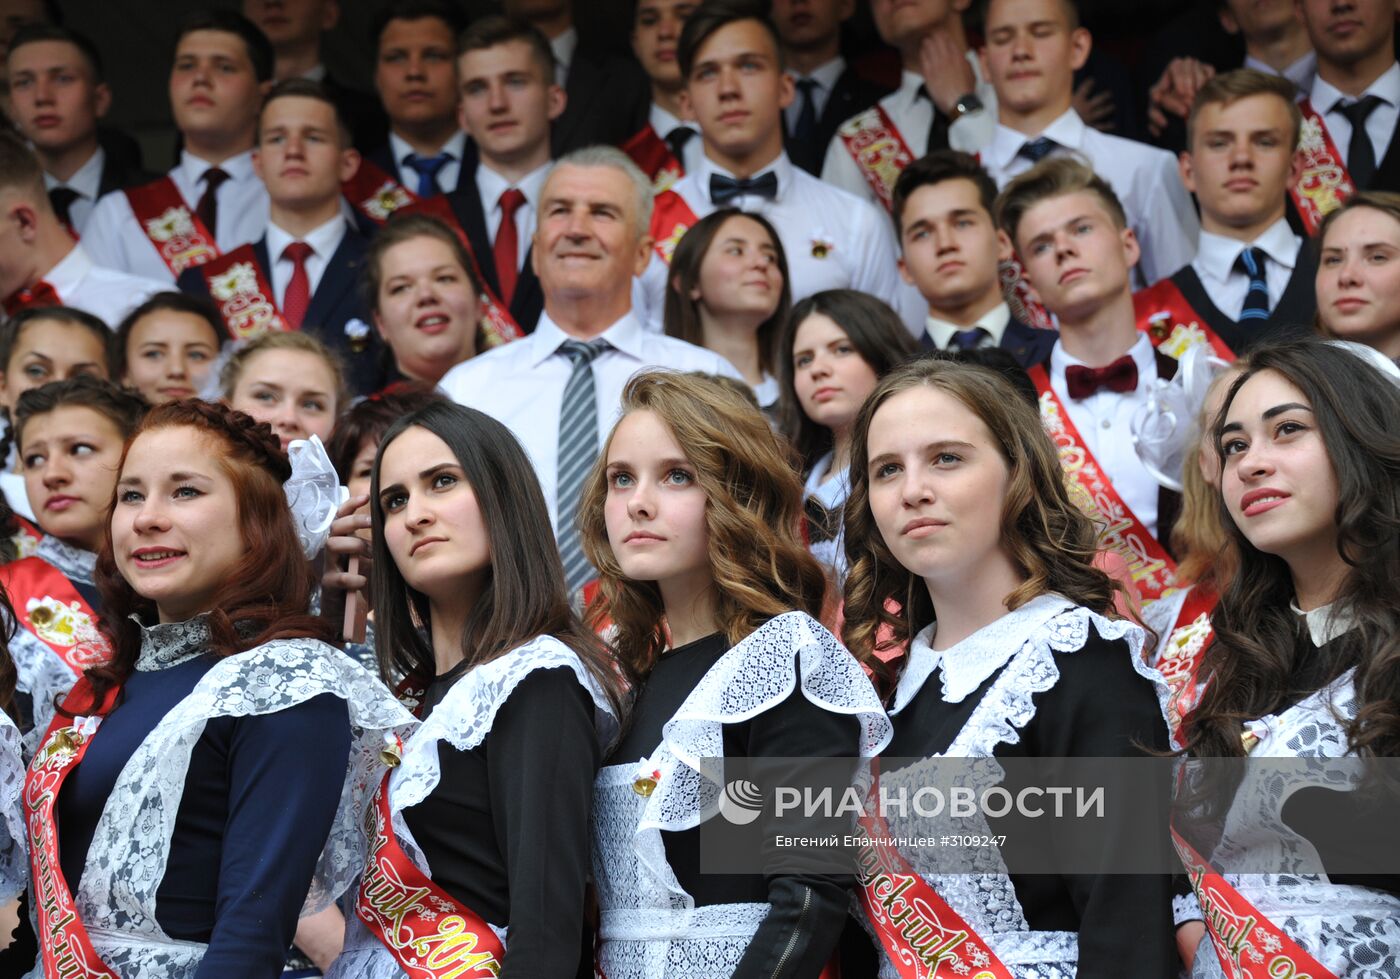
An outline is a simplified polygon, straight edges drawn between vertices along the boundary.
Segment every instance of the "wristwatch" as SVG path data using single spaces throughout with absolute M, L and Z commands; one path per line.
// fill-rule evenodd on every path
M 980 111 L 985 105 L 975 92 L 962 95 L 955 103 L 950 119 L 955 120 L 968 113 Z

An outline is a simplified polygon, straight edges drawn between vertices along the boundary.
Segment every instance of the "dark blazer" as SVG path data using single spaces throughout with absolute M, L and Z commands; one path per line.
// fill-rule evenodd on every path
M 1032 327 L 1014 318 L 1008 322 L 999 346 L 1010 354 L 1023 369 L 1047 362 L 1058 334 L 1053 330 Z M 926 330 L 920 334 L 919 341 L 922 347 L 929 350 L 938 349 Z
M 474 176 L 461 182 L 460 189 L 446 196 L 459 223 L 465 231 L 480 271 L 495 294 L 500 295 L 499 280 L 494 262 L 493 243 Z M 531 248 L 526 254 L 523 266 L 519 271 L 516 288 L 508 311 L 526 334 L 533 332 L 543 308 L 543 296 L 541 286 L 533 268 Z
M 99 143 L 105 154 L 98 192 L 98 198 L 113 191 L 149 183 L 162 175 L 145 170 L 142 164 L 139 147 L 128 147 L 125 141 L 130 139 L 126 134 L 104 128 L 99 130 Z
M 474 141 L 468 136 L 464 147 L 463 158 L 460 164 L 457 182 L 453 187 L 442 187 L 443 193 L 449 193 L 460 188 L 473 186 L 472 178 L 478 158 Z M 375 164 L 391 176 L 398 179 L 399 170 L 386 137 L 384 142 L 376 149 L 364 155 L 365 159 Z M 416 181 L 406 188 L 416 193 Z
M 1191 307 L 1236 355 L 1243 355 L 1254 347 L 1266 343 L 1275 343 L 1312 335 L 1316 310 L 1315 282 L 1318 258 L 1314 242 L 1305 241 L 1299 253 L 1295 268 L 1282 297 L 1267 319 L 1242 324 L 1218 308 L 1207 293 L 1190 264 L 1173 275 L 1171 279 Z
M 809 141 L 800 141 L 790 133 L 785 133 L 785 147 L 789 157 L 795 165 L 819 178 L 827 148 L 840 125 L 849 118 L 869 108 L 890 91 L 856 75 L 848 66 L 838 78 L 818 120 L 815 138 Z
M 328 265 L 312 296 L 303 324 L 305 331 L 317 337 L 339 356 L 345 368 L 348 385 L 354 394 L 366 394 L 379 390 L 383 385 L 384 357 L 382 340 L 372 326 L 372 316 L 364 300 L 359 284 L 368 242 L 352 227 L 347 227 L 346 233 Z M 181 274 L 177 283 L 180 290 L 194 295 L 209 296 L 207 283 L 199 268 L 191 268 Z M 346 325 L 356 318 L 372 328 L 361 350 L 354 349 L 345 331 Z M 265 236 L 253 244 L 255 256 L 264 276 L 271 280 L 271 263 Z
M 621 145 L 641 127 L 632 125 L 639 117 L 645 122 L 651 97 L 650 82 L 635 60 L 606 55 L 580 43 L 570 65 L 565 87 L 567 98 L 565 110 L 553 123 L 551 129 L 552 155 L 557 158 L 574 149 L 596 144 Z

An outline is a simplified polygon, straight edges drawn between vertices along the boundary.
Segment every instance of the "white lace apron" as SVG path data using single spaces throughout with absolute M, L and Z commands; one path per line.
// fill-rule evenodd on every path
M 1394 979 L 1400 975 L 1400 897 L 1367 887 L 1333 884 L 1322 874 L 1296 872 L 1259 874 L 1225 874 L 1225 879 L 1265 916 L 1340 979 Z M 1296 790 L 1312 784 L 1350 792 L 1360 781 L 1356 772 L 1350 778 L 1298 772 L 1271 776 L 1248 769 L 1229 811 L 1220 842 L 1212 853 L 1212 862 L 1248 860 L 1251 864 L 1283 868 L 1317 866 L 1318 858 L 1312 843 L 1291 831 L 1282 820 L 1283 805 Z M 1342 758 L 1348 754 L 1345 722 L 1355 717 L 1357 704 L 1353 670 L 1284 711 L 1246 724 L 1246 728 L 1260 738 L 1250 757 Z M 1215 979 L 1224 975 L 1208 936 L 1200 947 L 1192 970 L 1193 979 Z M 1201 917 L 1198 904 L 1192 917 Z
M 605 694 L 575 652 L 553 637 L 542 635 L 500 657 L 475 668 L 458 679 L 405 746 L 401 764 L 393 771 L 390 782 L 390 806 L 397 840 L 414 864 L 431 879 L 431 872 L 403 817 L 403 811 L 425 800 L 441 781 L 438 744 L 445 741 L 458 751 L 468 751 L 480 745 L 489 733 L 497 713 L 521 681 L 534 670 L 564 668 L 571 670 L 593 699 L 597 737 L 604 750 L 615 739 L 620 725 Z M 403 979 L 404 974 L 386 946 L 353 913 L 348 915 L 344 949 L 325 976 L 329 979 Z M 505 946 L 507 935 L 504 924 L 489 923 Z M 362 867 L 366 851 L 364 845 L 359 852 Z
M 260 716 L 287 709 L 328 693 L 346 702 L 353 738 L 342 795 L 302 913 L 322 911 L 352 883 L 361 868 L 353 860 L 365 813 L 385 769 L 379 757 L 386 731 L 407 735 L 415 721 L 379 680 L 332 646 L 310 639 L 273 641 L 218 661 L 200 680 L 188 696 L 171 708 L 131 756 L 119 774 L 98 821 L 74 901 L 97 954 L 121 979 L 187 979 L 196 973 L 207 946 L 201 943 L 177 940 L 165 934 L 156 921 L 156 898 L 169 858 L 172 835 L 193 748 L 211 718 Z M 207 647 L 208 629 L 202 618 L 144 628 L 138 669 L 163 669 L 197 656 Z M 42 962 L 26 978 L 43 978 Z
M 594 873 L 600 909 L 600 964 L 608 979 L 729 979 L 770 908 L 766 902 L 695 906 L 694 898 L 682 888 L 667 861 L 661 832 L 692 829 L 716 814 L 724 781 L 723 764 L 723 725 L 746 721 L 782 703 L 800 685 L 808 701 L 830 712 L 856 717 L 860 723 L 859 755 L 873 758 L 887 743 L 893 730 L 870 681 L 852 655 L 824 627 L 802 612 L 789 612 L 772 619 L 720 657 L 663 727 L 663 740 L 646 765 L 660 772 L 656 788 L 647 799 L 632 790 L 638 763 L 605 766 L 596 780 L 593 807 Z
M 1057 595 L 1042 595 L 998 620 L 976 636 L 976 648 L 986 651 L 959 676 L 945 670 L 942 679 L 944 700 L 961 702 L 1004 663 L 1004 668 L 945 752 L 880 776 L 886 793 L 941 783 L 938 762 L 943 758 L 991 758 L 997 745 L 1019 743 L 1021 730 L 1037 713 L 1033 696 L 1052 689 L 1061 677 L 1055 656 L 1077 653 L 1088 642 L 1091 627 L 1106 641 L 1126 640 L 1135 671 L 1153 682 L 1160 694 L 1162 678 L 1143 663 L 1142 652 L 1147 633 L 1130 621 L 1106 619 Z M 975 858 L 986 863 L 986 873 L 939 874 L 932 865 L 938 856 L 935 847 L 900 851 L 904 858 L 978 934 L 1018 979 L 1074 979 L 1077 973 L 1078 935 L 1075 931 L 1031 931 L 997 848 L 978 849 Z M 898 686 L 891 714 L 896 716 L 938 668 L 941 656 L 928 646 L 930 630 L 923 631 L 911 645 L 911 658 Z M 927 837 L 938 832 L 929 819 L 911 812 L 901 816 L 897 809 L 885 815 L 893 836 Z M 993 784 L 1001 779 L 1000 765 L 993 764 L 975 773 L 977 784 Z M 893 962 L 881 954 L 879 979 L 899 979 Z M 957 833 L 987 833 L 990 829 L 969 827 L 963 820 Z M 857 902 L 852 911 L 869 931 L 869 924 Z
M 0 902 L 7 902 L 18 896 L 25 888 L 28 878 L 27 834 L 21 800 L 25 773 L 20 734 L 15 724 L 6 713 L 0 710 Z

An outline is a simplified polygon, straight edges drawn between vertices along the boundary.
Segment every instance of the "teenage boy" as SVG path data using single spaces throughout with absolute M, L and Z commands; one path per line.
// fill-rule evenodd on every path
M 1177 358 L 1194 342 L 1209 342 L 1220 356 L 1232 358 L 1258 344 L 1310 333 L 1316 310 L 1314 285 L 1317 263 L 1315 252 L 1293 231 L 1285 217 L 1289 185 L 1295 181 L 1299 165 L 1295 154 L 1301 121 L 1291 81 L 1245 68 L 1211 78 L 1199 91 L 1188 119 L 1188 149 L 1180 158 L 1181 177 L 1199 203 L 1202 226 L 1196 257 L 1187 265 L 1134 297 L 1138 325 L 1158 348 Z
M 704 152 L 696 124 L 685 119 L 681 104 L 683 85 L 677 57 L 678 42 L 686 19 L 697 6 L 696 0 L 636 0 L 631 38 L 634 55 L 649 79 L 651 96 L 644 119 L 638 120 L 635 133 L 620 146 L 652 180 L 658 192 L 666 189 L 687 172 L 696 168 Z

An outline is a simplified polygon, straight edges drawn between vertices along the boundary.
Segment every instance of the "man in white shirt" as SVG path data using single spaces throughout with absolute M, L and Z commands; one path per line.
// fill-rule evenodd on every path
M 98 51 L 89 39 L 68 29 L 47 24 L 32 24 L 17 31 L 7 61 L 11 111 L 16 127 L 29 141 L 44 168 L 44 180 L 56 214 L 63 223 L 81 234 L 99 198 L 107 192 L 150 180 L 154 175 L 121 164 L 106 153 L 99 143 L 98 125 L 109 109 L 112 95 L 105 81 Z
M 1115 535 L 1107 544 L 1125 558 L 1144 598 L 1155 598 L 1168 583 L 1163 577 L 1169 565 L 1164 546 L 1179 505 L 1179 496 L 1161 489 L 1135 454 L 1129 425 L 1156 377 L 1172 377 L 1177 362 L 1158 353 L 1134 322 L 1130 274 L 1141 253 L 1122 207 L 1107 182 L 1078 160 L 1052 157 L 1011 181 L 997 200 L 997 223 L 1010 237 L 1029 280 L 1046 307 L 1059 318 L 1060 333 L 1047 361 L 1028 372 L 1041 395 L 1042 415 L 1059 445 L 1079 447 L 1083 454 L 1061 452 L 1062 457 L 1080 457 L 1083 465 L 1067 471 L 1100 507 L 1115 492 L 1124 512 L 1097 514 Z
M 458 10 L 441 0 L 398 0 L 381 13 L 374 32 L 377 49 L 374 82 L 390 124 L 388 144 L 366 155 L 365 161 L 419 197 L 431 197 L 457 189 L 464 184 L 463 173 L 470 174 L 475 151 L 458 125 L 457 104 L 459 93 L 456 65 L 456 39 L 462 25 Z
M 876 109 L 846 120 L 829 144 L 822 170 L 823 180 L 889 208 L 894 178 L 888 168 L 862 164 L 859 148 L 878 137 L 895 137 L 901 147 L 897 168 L 936 149 L 951 148 L 975 154 L 983 150 L 991 138 L 997 117 L 996 94 L 983 80 L 977 56 L 968 44 L 962 18 L 971 0 L 872 0 L 871 9 L 880 38 L 900 51 L 902 71 L 899 89 L 879 101 Z
M 701 130 L 705 155 L 699 167 L 657 198 L 651 232 L 658 245 L 658 257 L 649 266 L 642 281 L 649 318 L 659 321 L 667 286 L 667 262 L 676 242 L 696 220 L 725 205 L 764 215 L 777 230 L 785 251 L 793 302 L 825 289 L 853 287 L 892 304 L 900 294 L 893 235 L 887 217 L 872 205 L 793 166 L 783 151 L 782 111 L 794 97 L 793 81 L 784 73 L 778 38 L 771 23 L 753 13 L 752 8 L 730 3 L 706 3 L 689 17 L 680 41 L 679 58 L 686 83 L 685 98 Z M 924 309 L 905 310 L 913 323 L 922 323 Z
M 576 516 L 583 479 L 618 414 L 622 389 L 633 374 L 652 366 L 739 376 L 719 354 L 645 330 L 631 309 L 631 284 L 652 253 L 647 230 L 651 197 L 650 181 L 623 153 L 610 147 L 594 147 L 569 154 L 553 166 L 542 192 L 532 258 L 544 292 L 544 312 L 532 335 L 486 352 L 451 369 L 439 386 L 457 402 L 486 412 L 508 426 L 521 441 L 535 466 L 557 535 L 571 592 L 593 577 L 578 543 Z
M 1054 330 L 1034 328 L 1014 318 L 1003 294 L 999 266 L 1012 257 L 1009 237 L 996 227 L 993 215 L 997 187 L 973 156 L 953 150 L 938 150 L 914 162 L 901 173 L 894 192 L 894 215 L 902 252 L 899 264 L 903 279 L 916 287 L 927 304 L 927 321 L 918 339 L 925 348 L 951 351 L 992 347 L 1006 349 L 1023 368 L 1043 362 L 1055 340 Z
M 1142 253 L 1136 268 L 1140 285 L 1149 285 L 1175 272 L 1195 254 L 1199 224 L 1192 201 L 1186 192 L 1171 154 L 1155 147 L 1100 132 L 1086 125 L 1072 107 L 1074 71 L 1085 63 L 1092 43 L 1088 31 L 1079 26 L 1074 0 L 991 0 L 987 7 L 985 62 L 987 74 L 997 93 L 999 120 L 991 144 L 980 158 L 1000 187 L 1044 157 L 1074 155 L 1084 158 L 1107 181 L 1121 201 Z
M 651 97 L 644 123 L 621 147 L 650 178 L 658 191 L 669 188 L 678 178 L 698 166 L 703 150 L 698 128 L 692 120 L 686 119 L 681 104 L 683 85 L 677 57 L 678 41 L 685 21 L 698 5 L 697 0 L 637 0 L 631 35 L 632 51 L 649 79 Z
M 497 16 L 477 20 L 459 39 L 458 71 L 461 86 L 460 125 L 476 143 L 479 157 L 473 180 L 448 198 L 470 242 L 483 276 L 524 332 L 532 331 L 542 308 L 543 296 L 529 256 L 540 193 L 550 168 L 550 124 L 564 109 L 566 95 L 554 79 L 553 55 L 545 38 L 534 27 Z
M 1298 9 L 1317 55 L 1317 70 L 1303 114 L 1319 118 L 1353 185 L 1359 190 L 1400 191 L 1400 151 L 1394 136 L 1400 117 L 1400 66 L 1395 59 L 1395 4 L 1390 0 L 1298 0 Z
M 239 338 L 282 327 L 269 317 L 257 322 L 240 315 L 252 305 L 276 310 L 286 328 L 310 332 L 340 356 L 352 389 L 364 395 L 377 390 L 383 381 L 382 348 L 377 334 L 367 326 L 371 318 L 358 282 L 368 244 L 346 220 L 340 194 L 341 184 L 359 164 L 359 155 L 350 145 L 350 134 L 332 99 L 317 82 L 299 78 L 278 83 L 270 93 L 261 113 L 254 164 L 268 190 L 267 232 L 261 239 L 202 266 L 188 270 L 179 279 L 182 292 L 213 297 L 232 335 Z M 240 264 L 256 270 L 257 282 L 244 279 L 238 295 L 229 296 L 228 275 Z
M 136 274 L 173 283 L 181 270 L 261 237 L 266 224 L 267 192 L 253 170 L 252 155 L 259 106 L 270 85 L 273 59 L 268 39 L 249 21 L 233 11 L 198 11 L 181 22 L 169 84 L 172 113 L 185 143 L 178 166 L 154 183 L 107 194 L 97 203 L 82 240 L 97 262 Z
M 0 218 L 8 232 L 0 237 L 0 293 L 7 316 L 31 306 L 67 306 L 88 312 L 113 328 L 132 309 L 165 287 L 162 283 L 97 266 L 55 215 L 44 187 L 43 172 L 35 155 L 13 134 L 0 135 Z
M 1290 81 L 1276 75 L 1241 69 L 1211 78 L 1199 91 L 1188 121 L 1188 150 L 1179 157 L 1182 179 L 1199 201 L 1202 225 L 1197 254 L 1190 264 L 1134 296 L 1138 325 L 1158 348 L 1177 358 L 1195 342 L 1209 342 L 1222 354 L 1242 354 L 1258 344 L 1309 334 L 1316 310 L 1315 292 L 1316 254 L 1292 231 L 1286 216 L 1289 184 L 1295 180 L 1299 164 L 1294 155 L 1302 120 Z

